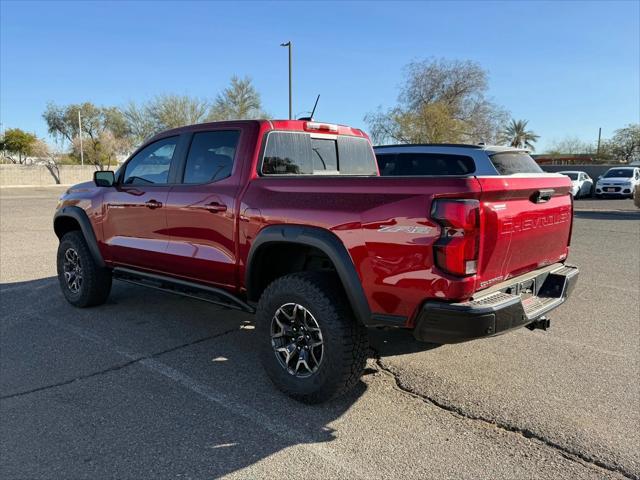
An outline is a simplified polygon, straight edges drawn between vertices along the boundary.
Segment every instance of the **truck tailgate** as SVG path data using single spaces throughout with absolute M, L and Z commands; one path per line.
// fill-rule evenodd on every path
M 568 178 L 560 175 L 538 174 L 522 174 L 505 176 L 477 177 L 482 190 L 480 201 L 481 226 L 483 233 L 480 240 L 480 251 L 476 290 L 480 290 L 507 279 L 546 265 L 561 261 L 567 257 L 572 225 L 572 209 L 571 184 Z

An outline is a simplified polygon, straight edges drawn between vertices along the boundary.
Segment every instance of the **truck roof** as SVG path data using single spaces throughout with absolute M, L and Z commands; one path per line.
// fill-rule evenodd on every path
M 257 119 L 253 120 L 235 120 L 208 122 L 188 125 L 164 131 L 153 136 L 148 140 L 164 137 L 171 135 L 176 135 L 192 131 L 206 130 L 208 128 L 218 128 L 222 126 L 237 127 L 244 125 L 257 124 L 268 124 L 270 130 L 285 130 L 315 133 L 321 133 L 339 135 L 348 135 L 369 138 L 362 130 L 343 125 L 332 123 L 313 120 L 294 120 L 272 119 Z

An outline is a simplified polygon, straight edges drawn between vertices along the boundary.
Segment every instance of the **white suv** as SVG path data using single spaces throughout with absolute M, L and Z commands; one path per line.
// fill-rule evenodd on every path
M 640 168 L 636 167 L 615 167 L 610 169 L 597 180 L 595 193 L 596 197 L 611 196 L 622 196 L 632 198 L 636 186 L 640 184 Z

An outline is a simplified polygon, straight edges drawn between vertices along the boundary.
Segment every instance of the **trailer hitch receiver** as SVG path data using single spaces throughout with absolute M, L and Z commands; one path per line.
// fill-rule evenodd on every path
M 534 331 L 532 330 L 540 329 L 546 331 L 550 326 L 550 319 L 544 316 L 543 316 L 528 324 L 526 326 L 529 330 Z

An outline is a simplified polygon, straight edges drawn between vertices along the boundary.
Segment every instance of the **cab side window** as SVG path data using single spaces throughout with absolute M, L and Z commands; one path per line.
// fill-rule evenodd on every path
M 212 131 L 194 133 L 186 162 L 183 183 L 188 184 L 198 184 L 209 183 L 221 180 L 231 175 L 240 133 L 239 131 Z
M 139 152 L 127 163 L 122 180 L 122 183 L 126 185 L 141 185 L 164 184 L 168 183 L 169 170 L 178 141 L 178 136 L 165 138 L 149 145 Z

